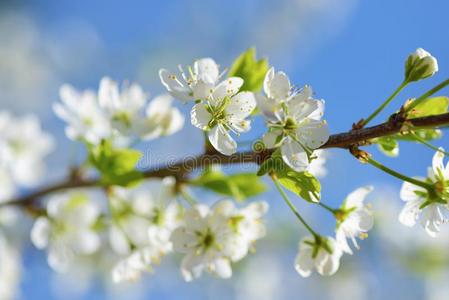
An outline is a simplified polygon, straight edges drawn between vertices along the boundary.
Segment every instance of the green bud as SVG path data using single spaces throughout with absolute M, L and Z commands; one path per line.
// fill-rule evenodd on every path
M 438 64 L 436 58 L 434 57 L 428 52 L 421 48 L 418 48 L 414 53 L 410 54 L 406 61 L 405 68 L 405 80 L 408 82 L 412 82 L 427 78 L 433 76 L 438 70 Z

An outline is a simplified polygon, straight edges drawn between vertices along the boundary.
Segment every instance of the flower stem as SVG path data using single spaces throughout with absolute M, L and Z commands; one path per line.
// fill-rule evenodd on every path
M 417 141 L 433 150 L 440 152 L 447 156 L 449 156 L 449 153 L 431 144 L 424 139 L 420 137 L 420 136 L 415 133 L 412 134 Z
M 408 82 L 408 81 L 404 80 L 401 84 L 390 96 L 390 97 L 383 102 L 373 113 L 362 122 L 362 127 L 365 126 L 381 112 L 394 98 L 398 95 L 401 90 L 407 86 Z
M 275 175 L 271 175 L 271 177 L 277 189 L 286 203 L 295 215 L 299 220 L 311 234 L 315 237 L 319 237 L 319 233 L 318 235 L 307 223 L 299 213 L 296 208 L 290 200 L 285 192 L 280 185 Z
M 196 198 L 195 200 L 186 189 L 186 187 L 182 186 L 179 190 L 179 191 L 184 199 L 185 199 L 187 203 L 193 207 L 197 204 Z
M 418 105 L 429 97 L 431 96 L 448 85 L 449 85 L 449 79 L 447 79 L 442 82 L 419 97 L 409 105 L 407 106 L 405 111 L 406 113 L 411 111 L 412 110 Z
M 409 182 L 413 184 L 424 188 L 429 191 L 433 189 L 431 185 L 416 179 L 407 176 L 397 172 L 372 159 L 373 158 L 368 158 L 367 161 L 368 163 L 381 170 L 399 179 Z
M 337 209 L 334 209 L 327 205 L 321 202 L 318 202 L 317 204 L 322 207 L 329 211 L 330 212 L 331 212 L 334 216 L 337 211 Z

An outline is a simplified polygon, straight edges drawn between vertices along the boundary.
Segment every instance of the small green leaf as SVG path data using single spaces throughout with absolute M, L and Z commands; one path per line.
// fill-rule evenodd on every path
M 256 52 L 255 48 L 250 48 L 244 52 L 235 60 L 230 69 L 228 73 L 229 77 L 235 76 L 243 79 L 244 83 L 240 90 L 243 91 L 259 92 L 262 88 L 265 75 L 268 70 L 268 60 L 264 59 L 256 60 Z
M 440 96 L 438 97 L 428 98 L 416 106 L 408 115 L 411 118 L 415 118 L 428 116 L 442 114 L 448 112 L 449 98 L 444 96 Z
M 250 197 L 257 195 L 266 191 L 266 187 L 265 185 L 258 176 L 252 173 L 240 173 L 228 176 L 220 171 L 207 169 L 199 178 L 197 178 L 190 183 L 213 191 L 220 194 L 233 197 L 238 201 L 242 201 Z
M 319 202 L 320 196 L 321 186 L 319 180 L 310 173 L 306 171 L 302 172 L 298 172 L 292 169 L 283 162 L 279 149 L 272 154 L 271 159 L 273 160 L 272 169 L 275 173 L 281 185 L 282 185 L 287 189 L 296 194 L 305 200 L 309 202 Z
M 385 154 L 386 155 L 392 157 L 397 157 L 399 153 L 399 146 L 397 140 L 392 136 L 386 136 L 384 137 L 380 137 L 375 140 L 378 145 L 379 150 Z
M 139 151 L 131 149 L 115 149 L 109 141 L 103 141 L 100 145 L 88 147 L 89 153 L 88 157 L 90 164 L 96 168 L 101 173 L 101 183 L 104 185 L 109 185 L 130 186 L 138 183 L 143 177 L 143 175 L 140 171 L 136 170 L 136 166 L 142 155 Z

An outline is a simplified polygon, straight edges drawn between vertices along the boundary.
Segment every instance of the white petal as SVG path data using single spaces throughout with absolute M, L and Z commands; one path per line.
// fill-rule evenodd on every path
M 407 201 L 405 205 L 401 211 L 399 215 L 399 221 L 404 225 L 410 227 L 414 226 L 419 215 L 420 211 L 419 207 L 420 207 L 422 201 L 419 199 L 415 199 L 417 200 L 411 200 Z
M 193 72 L 197 75 L 197 79 L 206 82 L 210 83 L 214 83 L 218 80 L 219 74 L 219 68 L 215 61 L 211 58 L 203 58 L 194 62 L 193 67 Z
M 299 140 L 306 146 L 312 148 L 310 149 L 315 149 L 321 146 L 326 143 L 329 138 L 329 131 L 327 123 L 324 121 L 320 121 L 309 119 L 308 118 L 307 122 L 303 122 L 299 127 L 296 132 Z
M 404 182 L 401 188 L 400 194 L 400 198 L 404 201 L 414 201 L 420 199 L 421 197 L 416 194 L 415 191 L 423 192 L 427 192 L 424 188 L 420 187 L 408 182 Z M 425 179 L 420 177 L 415 177 L 415 179 L 421 180 Z
M 201 103 L 198 103 L 192 107 L 191 114 L 191 123 L 196 127 L 202 130 L 208 129 L 207 128 L 209 123 L 212 117 L 211 115 L 206 109 L 205 105 Z
M 32 228 L 31 233 L 31 240 L 35 246 L 39 249 L 43 249 L 47 247 L 49 242 L 51 231 L 51 225 L 48 219 L 44 217 L 39 217 L 35 222 Z
M 120 99 L 120 95 L 117 83 L 109 78 L 105 77 L 101 79 L 98 94 L 98 99 L 100 106 L 105 108 L 112 109 L 116 108 L 119 104 Z
M 189 87 L 184 85 L 178 80 L 174 74 L 165 69 L 160 69 L 159 72 L 159 76 L 162 83 L 170 94 L 174 97 L 178 99 L 183 101 L 194 100 L 191 93 L 192 93 Z
M 281 151 L 282 157 L 285 163 L 293 169 L 299 172 L 306 170 L 309 164 L 308 157 L 306 153 L 302 147 L 296 142 L 290 139 L 286 139 L 283 143 L 281 147 Z
M 235 95 L 230 99 L 229 103 L 226 108 L 226 112 L 228 116 L 232 119 L 236 119 L 240 120 L 244 119 L 249 116 L 256 106 L 256 101 L 253 92 L 241 92 Z
M 224 258 L 219 258 L 221 259 L 216 259 L 213 264 L 213 273 L 219 277 L 224 279 L 229 278 L 232 276 L 232 269 L 229 260 Z
M 264 117 L 268 119 L 270 121 L 275 122 L 279 121 L 276 115 L 276 111 L 278 110 L 277 104 L 278 105 L 274 100 L 270 99 L 265 96 L 260 94 L 256 94 L 256 98 L 257 106 Z
M 274 74 L 274 75 L 267 83 L 267 88 L 266 93 L 269 98 L 277 99 L 282 100 L 287 99 L 291 88 L 289 79 L 287 75 L 283 72 L 278 72 Z
M 298 273 L 303 277 L 309 277 L 314 266 L 314 261 L 312 257 L 312 249 L 308 248 L 305 249 L 300 249 L 300 250 L 296 257 L 295 262 L 295 268 Z
M 443 152 L 437 150 L 433 157 L 432 162 L 432 168 L 435 175 L 439 174 L 439 172 L 443 173 L 444 174 L 445 169 L 443 161 L 444 157 L 445 156 Z M 439 149 L 443 151 L 444 151 L 444 149 L 440 147 Z
M 340 227 L 336 232 L 336 242 L 338 243 L 340 248 L 345 252 L 352 255 L 353 254 L 352 250 L 349 246 L 348 241 L 347 243 L 347 238 L 344 232 Z
M 74 238 L 71 242 L 72 249 L 77 253 L 82 254 L 91 254 L 97 251 L 101 245 L 100 238 L 94 231 L 88 229 L 84 229 L 82 230 L 78 230 Z
M 123 232 L 122 230 L 115 226 L 111 226 L 109 230 L 109 240 L 112 250 L 119 254 L 125 255 L 129 253 L 130 253 L 130 246 L 127 238 Z
M 237 144 L 236 143 L 229 134 L 220 123 L 218 125 L 211 129 L 208 134 L 209 140 L 216 150 L 225 155 L 231 155 L 236 152 L 237 148 Z
M 363 207 L 363 204 L 364 200 L 369 193 L 372 192 L 373 188 L 372 186 L 366 186 L 357 189 L 352 192 L 346 197 L 345 202 L 345 208 L 349 209 L 354 207 L 359 208 Z
M 231 77 L 224 80 L 216 86 L 212 94 L 212 97 L 214 101 L 218 101 L 223 99 L 226 97 L 230 97 L 234 95 L 238 92 L 240 88 L 243 84 L 243 79 L 242 79 L 238 77 Z
M 184 279 L 184 280 L 188 282 L 201 276 L 203 270 L 205 266 L 202 260 L 202 257 L 193 253 L 191 253 L 186 255 L 183 259 L 181 263 L 181 273 Z

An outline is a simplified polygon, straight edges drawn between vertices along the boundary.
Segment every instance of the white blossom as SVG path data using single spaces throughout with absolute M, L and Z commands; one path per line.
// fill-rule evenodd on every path
M 212 58 L 204 58 L 197 60 L 193 63 L 193 67 L 188 66 L 188 74 L 185 73 L 181 66 L 179 66 L 181 77 L 165 69 L 159 69 L 159 76 L 162 83 L 173 97 L 183 101 L 205 99 L 209 94 L 210 89 L 213 89 L 221 76 L 219 72 L 219 67 Z
M 236 208 L 232 202 L 228 200 L 219 201 L 211 210 L 208 206 L 200 204 L 186 212 L 184 218 L 184 225 L 176 229 L 173 233 L 171 238 L 175 251 L 180 252 L 185 254 L 181 264 L 181 273 L 186 281 L 190 281 L 201 276 L 205 270 L 221 278 L 228 278 L 232 276 L 232 272 L 231 263 L 242 259 L 247 253 L 253 243 L 265 235 L 265 227 L 262 222 L 261 218 L 267 212 L 267 204 L 264 202 L 259 202 L 253 203 L 243 208 Z
M 151 271 L 153 265 L 159 262 L 160 258 L 172 251 L 172 243 L 170 240 L 171 233 L 180 223 L 180 217 L 181 211 L 179 205 L 173 201 L 175 181 L 173 177 L 166 177 L 161 181 L 157 182 L 158 186 L 148 190 L 145 186 L 134 189 L 114 188 L 110 196 L 112 219 L 112 223 L 109 234 L 111 246 L 118 254 L 127 256 L 118 262 L 113 271 L 113 280 L 117 282 L 138 279 L 143 271 Z
M 406 203 L 399 216 L 400 223 L 410 227 L 414 226 L 418 219 L 429 235 L 433 237 L 437 236 L 440 230 L 440 225 L 448 221 L 449 183 L 449 163 L 444 166 L 443 161 L 444 155 L 441 151 L 437 151 L 433 157 L 432 166 L 428 171 L 428 178 L 423 178 L 417 177 L 418 180 L 425 181 L 433 186 L 433 192 L 431 193 L 426 189 L 408 182 L 404 182 L 401 189 L 400 196 Z
M 31 239 L 34 245 L 39 249 L 47 249 L 48 255 L 48 263 L 53 269 L 59 272 L 65 272 L 69 267 L 76 255 L 86 255 L 94 253 L 100 246 L 100 239 L 94 227 L 100 212 L 99 208 L 88 199 L 87 195 L 80 192 L 72 192 L 53 196 L 48 200 L 47 207 L 47 216 L 42 216 L 37 218 L 33 226 L 31 233 Z
M 35 116 L 29 115 L 22 117 L 14 117 L 4 110 L 0 114 L 0 184 L 4 189 L 0 194 L 0 198 L 10 197 L 14 193 L 16 185 L 30 187 L 37 184 L 43 177 L 45 170 L 44 157 L 50 153 L 54 147 L 54 140 L 50 135 L 42 131 L 39 121 Z
M 228 224 L 231 228 L 231 232 L 228 243 L 234 243 L 234 246 L 231 248 L 233 252 L 230 256 L 231 260 L 234 262 L 239 260 L 246 256 L 256 240 L 263 238 L 265 236 L 266 232 L 265 224 L 263 223 L 262 218 L 268 210 L 268 204 L 265 202 L 254 202 L 243 208 L 237 208 L 232 200 L 223 200 L 214 205 L 214 213 L 225 216 L 228 220 Z
M 238 92 L 243 83 L 243 79 L 236 77 L 232 77 L 226 79 L 210 90 L 204 103 L 199 103 L 194 106 L 191 111 L 191 121 L 193 125 L 202 130 L 207 131 L 209 140 L 213 147 L 221 153 L 229 156 L 237 151 L 237 144 L 228 131 L 235 132 L 237 135 L 250 130 L 250 121 L 247 119 L 256 106 L 256 102 L 253 93 L 249 92 Z
M 178 109 L 172 106 L 173 98 L 169 95 L 165 94 L 156 97 L 149 103 L 146 109 L 146 117 L 142 121 L 140 132 L 143 140 L 151 140 L 158 137 L 171 135 L 179 131 L 184 126 L 184 117 Z
M 257 104 L 266 119 L 269 130 L 263 137 L 263 141 L 267 148 L 276 148 L 280 147 L 282 158 L 290 167 L 297 171 L 303 171 L 307 169 L 309 165 L 313 150 L 324 144 L 329 139 L 329 130 L 326 122 L 321 120 L 324 110 L 324 101 L 318 100 L 312 98 L 312 90 L 309 86 L 305 86 L 300 92 L 291 87 L 288 77 L 282 72 L 275 73 L 274 68 L 270 68 L 265 77 L 264 86 L 265 95 L 258 95 L 257 100 Z
M 295 262 L 295 269 L 302 277 L 309 277 L 314 267 L 320 275 L 333 275 L 338 270 L 340 263 L 340 259 L 343 253 L 334 239 L 330 237 L 316 237 L 310 236 L 301 240 L 299 244 L 299 250 Z
M 359 247 L 356 240 L 356 237 L 363 239 L 367 237 L 367 232 L 372 228 L 374 220 L 373 212 L 370 206 L 364 204 L 364 200 L 369 193 L 374 189 L 370 186 L 366 186 L 357 189 L 348 195 L 342 206 L 337 212 L 337 221 L 336 240 L 342 250 L 352 255 L 352 251 L 347 242 L 347 238 L 351 239 L 355 247 L 358 249 Z
M 66 136 L 73 140 L 79 140 L 86 141 L 93 144 L 99 144 L 102 139 L 110 138 L 112 130 L 108 119 L 105 112 L 101 108 L 98 102 L 97 95 L 92 91 L 86 90 L 88 91 L 79 92 L 69 85 L 63 85 L 60 89 L 60 96 L 62 103 L 56 103 L 53 105 L 53 109 L 56 115 L 68 123 L 65 129 Z

